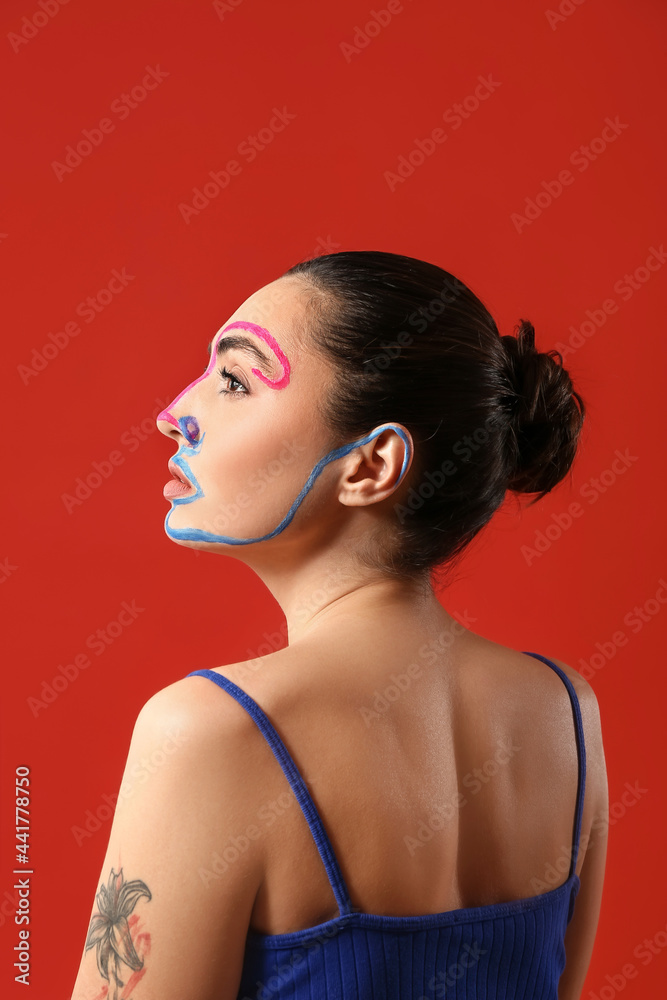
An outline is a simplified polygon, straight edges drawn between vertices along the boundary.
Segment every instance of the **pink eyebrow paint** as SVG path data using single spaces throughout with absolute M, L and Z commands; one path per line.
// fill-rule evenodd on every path
M 256 324 L 246 321 L 237 321 L 229 324 L 221 331 L 221 335 L 233 328 L 241 328 L 253 333 L 265 341 L 279 361 L 283 369 L 283 374 L 280 379 L 272 380 L 267 378 L 262 372 L 255 368 L 251 369 L 252 373 L 270 387 L 276 389 L 281 389 L 289 385 L 291 369 L 289 361 L 277 342 L 267 330 Z
M 279 361 L 283 369 L 283 374 L 280 379 L 272 380 L 267 378 L 262 372 L 255 368 L 250 371 L 268 386 L 275 389 L 281 389 L 289 385 L 291 369 L 288 359 L 273 336 L 264 328 L 248 321 L 236 321 L 229 324 L 220 331 L 211 348 L 211 355 L 206 370 L 175 397 L 168 407 L 158 414 L 157 420 L 164 420 L 169 422 L 180 430 L 182 429 L 179 423 L 170 411 L 189 390 L 209 375 L 216 363 L 217 345 L 221 337 L 230 330 L 236 328 L 242 328 L 256 335 L 265 341 Z

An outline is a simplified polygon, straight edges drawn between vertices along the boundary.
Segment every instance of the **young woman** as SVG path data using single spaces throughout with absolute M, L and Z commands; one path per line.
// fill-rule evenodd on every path
M 499 645 L 473 632 L 466 613 L 446 610 L 433 592 L 510 491 L 539 499 L 564 479 L 573 461 L 585 410 L 556 351 L 538 353 L 531 324 L 522 320 L 517 336 L 502 336 L 483 304 L 460 280 L 433 264 L 389 252 L 337 252 L 298 264 L 248 298 L 212 338 L 207 367 L 158 417 L 158 426 L 177 448 L 169 464 L 167 535 L 178 544 L 240 559 L 255 571 L 285 612 L 289 645 L 264 657 L 189 673 L 150 697 L 137 718 L 73 999 L 216 1000 L 336 997 L 345 1000 L 434 1000 L 441 997 L 578 999 L 593 949 L 603 887 L 608 809 L 606 770 L 597 701 L 591 687 L 565 662 Z M 213 628 L 229 626 L 223 606 Z

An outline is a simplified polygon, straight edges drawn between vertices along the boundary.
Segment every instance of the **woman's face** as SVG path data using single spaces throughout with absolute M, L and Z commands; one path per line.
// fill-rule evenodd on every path
M 168 464 L 174 476 L 163 490 L 172 505 L 164 525 L 168 536 L 180 544 L 230 553 L 233 546 L 239 554 L 253 541 L 264 545 L 289 538 L 292 523 L 302 524 L 319 483 L 294 507 L 317 461 L 335 445 L 316 410 L 320 395 L 329 388 L 331 369 L 308 346 L 308 329 L 304 329 L 305 305 L 304 285 L 296 279 L 282 278 L 267 285 L 250 296 L 212 338 L 206 370 L 180 393 L 157 418 L 158 429 L 178 442 L 178 450 Z M 330 466 L 317 478 L 326 482 Z

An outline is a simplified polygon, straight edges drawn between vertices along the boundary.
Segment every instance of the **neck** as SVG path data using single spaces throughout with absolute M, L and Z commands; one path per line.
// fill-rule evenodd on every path
M 253 569 L 268 588 L 284 613 L 287 623 L 288 645 L 292 646 L 350 620 L 370 622 L 391 616 L 392 623 L 403 613 L 411 618 L 426 621 L 430 616 L 449 617 L 433 592 L 428 573 L 415 580 L 397 580 L 377 571 L 361 568 L 355 560 L 338 558 L 332 561 L 331 552 L 319 556 L 315 552 L 304 565 L 302 552 L 298 564 L 290 566 L 288 559 L 283 560 L 278 570 L 274 558 L 269 565 L 262 566 L 253 561 Z

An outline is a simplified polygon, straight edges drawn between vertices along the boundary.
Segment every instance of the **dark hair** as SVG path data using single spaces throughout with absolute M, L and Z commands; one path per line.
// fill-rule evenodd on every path
M 375 548 L 362 553 L 364 561 L 400 578 L 419 576 L 442 563 L 450 565 L 499 508 L 507 492 L 535 494 L 533 504 L 554 488 L 570 471 L 584 417 L 584 405 L 555 349 L 542 354 L 535 346 L 533 325 L 521 319 L 517 336 L 501 336 L 489 311 L 463 282 L 433 263 L 383 251 L 343 251 L 301 261 L 282 275 L 305 280 L 309 293 L 307 319 L 314 345 L 335 366 L 335 391 L 323 399 L 322 416 L 342 443 L 356 439 L 385 421 L 403 424 L 413 436 L 415 452 L 412 466 L 394 497 L 397 518 L 389 539 L 374 538 Z

